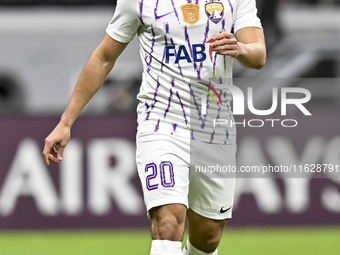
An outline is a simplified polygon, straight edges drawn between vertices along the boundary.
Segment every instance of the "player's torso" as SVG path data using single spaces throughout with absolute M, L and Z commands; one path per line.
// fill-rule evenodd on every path
M 230 118 L 231 114 L 229 110 L 222 113 L 221 106 L 213 103 L 212 98 L 205 92 L 193 85 L 193 81 L 228 78 L 232 78 L 232 58 L 228 56 L 222 56 L 211 51 L 209 42 L 215 34 L 232 31 L 236 0 L 217 0 L 213 1 L 197 0 L 138 0 L 137 12 L 141 23 L 138 34 L 141 50 L 141 56 L 144 67 L 142 87 L 138 96 L 140 103 L 138 108 L 139 118 L 139 132 L 164 132 L 173 135 L 185 136 L 189 135 L 193 138 L 197 138 L 202 132 L 207 137 L 200 140 L 211 141 L 211 136 L 217 137 L 216 132 L 208 122 L 207 118 Z M 234 130 L 223 130 L 220 135 L 222 143 L 227 143 L 229 139 L 234 137 Z M 201 106 L 202 94 L 207 98 L 209 116 L 203 116 L 200 111 Z M 231 99 L 230 94 L 220 94 L 226 110 Z

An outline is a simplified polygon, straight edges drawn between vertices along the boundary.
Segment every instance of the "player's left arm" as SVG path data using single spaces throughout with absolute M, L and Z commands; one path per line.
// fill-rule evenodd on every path
M 266 49 L 264 35 L 262 28 L 252 27 L 248 27 L 240 29 L 236 32 L 235 36 L 231 33 L 223 32 L 219 34 L 214 35 L 213 39 L 216 41 L 211 45 L 213 51 L 217 51 L 217 54 L 224 55 L 228 55 L 234 58 L 243 66 L 249 68 L 257 69 L 261 69 L 265 65 L 266 59 Z

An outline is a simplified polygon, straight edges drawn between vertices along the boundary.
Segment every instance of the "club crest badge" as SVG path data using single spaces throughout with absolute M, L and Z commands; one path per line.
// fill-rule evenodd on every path
M 200 7 L 198 4 L 188 3 L 187 4 L 181 5 L 182 16 L 185 23 L 192 25 L 196 24 L 200 19 Z
M 208 3 L 206 3 L 205 8 L 205 12 L 208 17 L 212 22 L 216 24 L 220 22 L 222 19 L 224 15 L 224 7 L 220 0 L 208 0 Z

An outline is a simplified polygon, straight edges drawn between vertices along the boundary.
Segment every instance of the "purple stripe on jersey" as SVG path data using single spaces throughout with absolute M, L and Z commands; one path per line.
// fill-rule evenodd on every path
M 210 105 L 209 103 L 210 101 L 210 97 L 207 93 L 206 98 L 207 96 L 207 102 L 206 100 L 207 104 L 207 107 L 206 108 L 207 114 L 205 115 L 204 124 L 205 127 L 206 116 L 207 117 Z M 213 85 L 211 83 L 211 78 L 209 78 L 209 85 Z M 208 89 L 209 93 L 211 91 L 209 87 Z M 204 130 L 204 127 L 203 128 Z
M 229 115 L 230 121 L 233 117 L 233 113 L 232 113 L 230 108 L 228 104 L 227 106 L 227 110 L 229 113 Z
M 201 79 L 201 68 L 197 68 L 197 79 Z M 202 61 L 201 63 L 203 63 Z
M 169 37 L 170 43 L 171 45 L 175 45 L 174 41 L 170 34 L 169 29 L 170 31 L 170 27 L 168 23 L 166 23 L 164 24 L 165 30 L 165 36 L 164 34 L 165 41 L 165 45 L 169 45 L 167 37 L 168 39 Z M 184 78 L 183 73 L 183 71 L 180 65 L 180 63 L 178 63 L 179 74 L 180 73 L 182 77 L 183 78 Z M 163 55 L 163 59 L 161 69 L 162 73 L 163 71 L 163 66 L 165 55 L 165 48 L 164 46 Z M 176 57 L 177 55 L 177 51 L 175 48 L 174 53 Z
M 228 0 L 229 4 L 229 5 L 231 9 L 232 17 L 234 13 L 234 9 L 232 4 L 230 0 Z
M 171 81 L 172 87 L 170 89 L 170 94 L 168 100 L 168 106 L 165 112 L 164 113 L 164 118 L 166 118 L 166 116 L 169 111 L 171 105 L 171 101 L 173 96 L 173 92 L 172 91 L 174 87 L 174 80 L 172 77 Z
M 173 0 L 171 0 L 171 1 L 173 8 L 174 11 L 178 21 L 180 23 L 179 17 L 177 11 Z
M 146 109 L 147 115 L 145 119 L 145 120 L 149 120 L 150 114 L 151 114 L 151 110 L 148 110 L 148 108 Z
M 229 119 L 232 120 L 233 118 L 233 113 L 232 113 L 230 108 L 228 104 L 227 105 L 227 111 L 229 114 Z M 227 98 L 226 103 L 229 101 Z
M 216 72 L 215 68 L 216 70 L 216 65 L 217 55 L 219 54 L 215 54 L 214 58 L 213 67 L 213 75 L 215 75 L 215 70 Z
M 205 27 L 205 32 L 203 42 L 204 45 L 207 40 L 208 40 L 209 26 L 209 21 L 208 19 Z M 197 78 L 200 79 L 201 79 L 201 69 L 203 66 L 203 62 L 200 62 L 200 66 L 197 70 Z
M 210 29 L 209 26 L 209 20 L 208 20 L 205 27 L 205 32 L 203 42 L 204 44 L 208 39 L 208 34 Z
M 157 124 L 156 124 L 154 132 L 157 132 L 159 130 L 160 122 L 160 118 L 157 122 Z
M 217 103 L 218 109 L 217 115 L 215 119 L 218 120 L 220 117 L 220 113 L 222 108 L 220 104 L 220 102 Z M 211 134 L 211 138 L 210 143 L 212 143 L 214 139 L 215 131 L 215 129 L 213 129 L 213 133 Z M 221 99 L 223 92 L 223 90 L 220 90 L 219 96 Z M 220 76 L 219 81 L 222 82 L 222 78 Z M 225 143 L 226 145 L 226 142 Z
M 168 35 L 169 33 L 169 28 L 170 30 L 169 23 L 164 23 L 165 33 L 165 35 Z M 169 37 L 170 37 L 170 36 L 169 35 Z
M 218 54 L 215 53 L 213 65 L 213 75 L 215 75 L 216 67 L 216 62 Z M 225 19 L 223 19 L 221 23 L 222 25 L 222 30 L 221 28 L 220 33 L 224 32 L 225 30 Z M 226 65 L 225 61 L 226 62 L 225 56 L 224 55 L 224 66 L 225 72 L 226 74 L 226 69 L 227 69 Z
M 149 105 L 147 101 L 144 102 L 146 103 L 144 103 L 146 107 L 146 110 L 144 111 L 148 111 L 150 106 Z
M 158 102 L 156 98 L 157 96 L 158 91 L 160 86 L 159 80 L 159 76 L 157 79 L 157 84 L 156 89 L 154 95 L 154 100 L 152 104 L 151 105 L 150 110 L 147 109 L 149 109 L 149 105 L 146 110 L 147 111 L 147 115 L 145 119 L 145 120 L 149 120 L 149 119 L 151 112 L 153 109 L 156 103 Z
M 229 132 L 227 128 L 226 130 L 226 139 L 225 144 L 227 144 L 227 142 L 229 139 Z
M 224 70 L 226 77 L 227 75 L 227 66 L 226 59 L 227 61 L 227 56 L 224 55 L 223 57 L 224 65 Z
M 225 30 L 225 19 L 223 19 L 221 23 L 222 25 L 222 31 L 220 32 L 224 32 Z
M 169 23 L 164 23 L 165 32 L 164 37 L 165 44 L 167 47 L 168 43 L 168 35 L 170 39 L 169 30 Z M 163 54 L 163 55 L 161 66 L 161 70 L 163 74 L 164 61 L 166 54 L 166 47 L 164 47 Z
M 209 102 L 210 97 L 207 93 L 206 96 L 206 104 L 207 102 L 206 112 L 205 119 L 208 114 L 209 112 L 209 105 L 210 107 Z M 210 89 L 208 88 L 209 93 L 210 91 Z
M 142 24 L 144 25 L 144 22 L 142 17 L 143 13 L 143 8 L 144 0 L 140 0 L 139 3 L 139 12 L 138 17 Z
M 164 24 L 165 32 L 166 35 L 169 34 L 169 30 L 170 26 L 169 28 L 169 23 L 166 23 Z
M 173 131 L 171 133 L 172 136 L 176 131 L 177 125 L 177 123 L 173 123 Z
M 155 100 L 152 106 L 152 110 L 153 109 L 157 101 L 156 99 L 157 95 L 160 85 L 159 78 L 161 77 L 158 77 L 157 80 L 157 84 L 156 89 L 154 95 L 154 100 Z
M 150 67 L 152 60 L 152 56 L 153 50 L 155 43 L 155 35 L 156 37 L 153 27 L 151 23 L 152 40 L 151 50 L 148 56 L 145 57 L 145 60 L 147 64 L 147 72 L 150 72 L 151 68 Z M 149 58 L 149 60 L 146 59 Z
M 210 102 L 210 97 L 207 93 L 206 98 L 207 96 L 207 114 L 208 116 L 209 105 L 210 107 L 209 100 Z M 210 89 L 207 90 L 210 92 Z
M 197 103 L 194 92 L 191 87 L 190 83 L 189 85 L 189 88 L 191 96 L 193 99 L 194 104 L 198 114 L 199 120 L 203 119 L 201 117 L 201 110 L 198 103 Z
M 220 33 L 225 32 L 225 26 L 226 22 L 224 18 L 221 23 L 222 27 L 221 31 L 219 32 L 222 32 Z
M 225 91 L 223 96 L 224 96 L 225 101 L 224 102 L 227 106 L 227 110 L 229 113 L 229 117 L 231 121 L 232 118 L 232 112 L 230 110 L 230 106 L 229 108 L 228 102 L 229 100 L 227 96 L 227 92 Z
M 184 27 L 185 38 L 189 48 L 192 59 L 193 59 L 193 52 L 190 41 L 190 35 L 189 37 L 187 26 Z
M 227 96 L 227 91 L 225 91 L 223 96 L 225 100 L 226 101 L 223 101 L 226 106 L 227 104 L 227 110 L 229 113 L 230 109 L 228 103 L 229 100 Z M 230 113 L 230 117 L 231 119 L 231 115 Z
M 192 46 L 191 45 L 190 41 L 190 37 L 188 33 L 187 26 L 184 27 L 185 38 L 187 42 L 190 52 L 191 58 L 194 59 L 193 54 Z M 197 65 L 194 61 L 193 65 L 194 63 L 194 69 L 197 70 Z
M 226 100 L 227 98 L 227 92 L 225 91 L 224 95 L 223 95 Z
M 215 133 L 215 129 L 213 129 L 213 133 L 211 134 L 210 143 L 213 143 Z
M 203 117 L 199 104 L 197 103 L 195 95 L 193 90 L 192 89 L 190 83 L 189 85 L 190 93 L 193 99 L 196 110 L 197 110 L 198 118 L 201 122 L 202 123 L 201 128 L 204 129 L 205 125 L 205 123 L 207 115 L 206 114 L 204 119 L 204 115 Z M 208 105 L 207 107 L 207 112 L 208 110 Z
M 193 129 L 192 131 L 191 129 L 191 139 L 194 140 L 195 140 L 194 133 Z
M 165 32 L 164 37 L 165 46 L 169 45 L 168 44 L 168 40 L 167 36 L 169 32 L 169 23 L 164 23 Z M 166 54 L 166 47 L 164 47 L 163 51 L 163 55 L 161 65 L 161 71 L 163 74 L 164 61 Z
M 217 102 L 218 110 L 216 119 L 219 119 L 220 115 L 221 108 L 222 108 L 219 101 Z M 222 90 L 221 90 L 219 95 L 220 99 L 222 95 Z
M 183 115 L 185 122 L 186 125 L 188 125 L 188 121 L 186 115 L 183 103 L 182 102 L 178 91 L 176 91 L 176 94 L 181 106 Z
M 220 102 L 217 103 L 218 108 L 217 115 L 215 119 L 218 120 L 219 120 L 220 116 L 220 112 L 222 108 L 220 104 Z M 220 99 L 222 95 L 222 90 L 221 90 L 219 95 Z
M 165 60 L 166 52 L 166 47 L 164 47 L 163 51 L 163 55 L 161 63 L 161 67 L 160 69 L 163 74 L 163 69 Z M 169 45 L 168 44 L 166 35 L 164 35 L 164 38 L 165 46 Z
M 180 63 L 176 64 L 178 65 L 178 68 L 180 73 L 182 77 L 183 78 L 184 78 L 183 71 L 181 67 Z M 174 45 L 175 45 L 172 38 L 170 38 L 171 44 Z M 177 51 L 175 48 L 174 53 L 176 57 L 177 55 Z
M 227 56 L 224 55 L 223 58 L 224 66 L 224 70 L 226 77 L 227 75 L 227 66 L 226 59 L 227 61 Z M 221 32 L 224 32 L 225 30 L 225 19 L 223 19 L 222 22 L 222 28 Z M 222 85 L 222 80 L 221 83 Z

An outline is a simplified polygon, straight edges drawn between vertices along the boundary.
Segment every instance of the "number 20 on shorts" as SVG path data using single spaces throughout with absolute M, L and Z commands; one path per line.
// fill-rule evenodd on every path
M 174 187 L 175 183 L 173 168 L 173 164 L 169 161 L 164 161 L 160 163 L 159 168 L 160 177 L 161 181 L 161 185 L 165 188 L 167 188 Z M 148 163 L 145 168 L 145 172 L 150 172 L 146 179 L 146 186 L 149 191 L 157 189 L 159 184 L 155 182 L 157 182 L 158 171 L 157 166 L 155 163 Z M 170 173 L 168 175 L 170 178 L 170 180 L 166 180 L 166 173 Z M 152 181 L 155 184 L 151 184 Z

